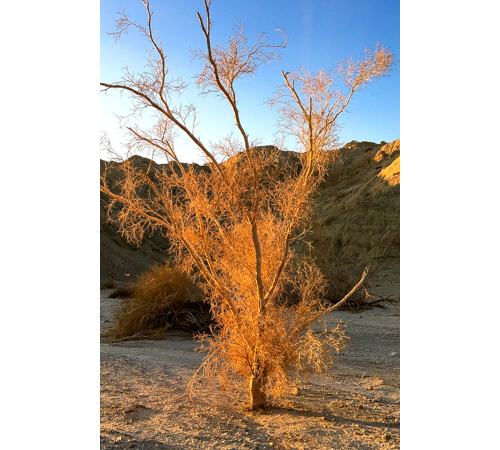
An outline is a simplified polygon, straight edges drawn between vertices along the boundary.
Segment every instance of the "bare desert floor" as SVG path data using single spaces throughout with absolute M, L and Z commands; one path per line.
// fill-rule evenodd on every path
M 203 354 L 195 352 L 197 345 L 190 333 L 174 330 L 166 332 L 163 340 L 139 340 L 112 344 L 101 341 L 101 423 L 100 440 L 102 449 L 235 449 L 381 449 L 400 448 L 400 340 L 399 304 L 388 304 L 360 313 L 335 311 L 326 316 L 326 322 L 333 325 L 339 320 L 348 324 L 347 333 L 350 337 L 349 347 L 337 357 L 338 362 L 330 374 L 312 377 L 300 381 L 294 394 L 262 411 L 248 412 L 245 393 L 230 396 L 213 386 L 201 388 L 191 400 L 186 392 L 186 385 L 203 360 Z M 104 329 L 112 323 L 112 312 L 119 300 L 106 298 L 111 290 L 102 289 L 101 294 L 101 328 Z

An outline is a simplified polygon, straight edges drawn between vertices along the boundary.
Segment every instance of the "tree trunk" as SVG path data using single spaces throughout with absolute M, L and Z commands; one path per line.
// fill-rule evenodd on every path
M 263 377 L 256 377 L 252 375 L 250 382 L 250 410 L 253 410 L 265 407 L 266 405 L 266 398 L 265 393 L 263 389 L 264 388 L 265 380 Z

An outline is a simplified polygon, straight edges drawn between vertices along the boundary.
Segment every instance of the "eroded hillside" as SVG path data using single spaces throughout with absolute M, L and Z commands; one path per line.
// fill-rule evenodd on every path
M 348 270 L 372 264 L 372 271 L 369 284 L 376 289 L 388 281 L 399 284 L 400 170 L 400 140 L 387 144 L 376 144 L 368 142 L 352 142 L 340 149 L 339 156 L 319 190 L 317 200 L 317 216 L 313 225 L 313 246 L 326 263 L 332 266 L 343 266 Z

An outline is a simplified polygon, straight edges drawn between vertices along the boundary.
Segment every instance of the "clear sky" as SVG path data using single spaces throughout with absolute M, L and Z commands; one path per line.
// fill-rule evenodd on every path
M 255 78 L 239 80 L 236 84 L 242 122 L 251 138 L 260 138 L 262 145 L 272 144 L 276 114 L 262 102 L 273 96 L 277 85 L 283 82 L 280 71 L 298 70 L 302 66 L 311 71 L 334 68 L 342 59 L 361 59 L 365 48 L 373 49 L 378 41 L 392 50 L 398 63 L 389 78 L 379 80 L 354 96 L 346 113 L 339 119 L 343 126 L 340 137 L 342 142 L 359 141 L 388 142 L 400 138 L 400 73 L 399 68 L 400 46 L 400 21 L 399 0 L 256 0 L 252 1 L 212 0 L 213 44 L 228 40 L 234 26 L 240 21 L 244 23 L 247 37 L 251 43 L 261 31 L 268 33 L 270 43 L 279 43 L 281 36 L 275 29 L 285 29 L 289 41 L 279 65 L 261 66 Z M 196 15 L 197 11 L 203 12 L 203 0 L 150 0 L 153 17 L 153 27 L 162 41 L 172 77 L 182 76 L 193 87 L 183 101 L 198 104 L 199 125 L 196 132 L 204 141 L 216 141 L 236 129 L 228 103 L 214 97 L 200 98 L 192 77 L 199 72 L 199 63 L 191 60 L 190 48 L 204 48 L 204 40 Z M 141 72 L 145 63 L 147 40 L 135 30 L 131 30 L 116 43 L 107 33 L 113 31 L 117 12 L 125 9 L 131 19 L 145 23 L 146 12 L 141 0 L 107 0 L 100 3 L 101 48 L 100 61 L 100 79 L 104 82 L 119 81 L 125 66 L 137 72 Z M 126 95 L 111 92 L 107 95 L 101 94 L 101 131 L 106 131 L 116 151 L 126 142 L 113 113 L 125 114 L 130 104 Z M 199 156 L 193 144 L 184 138 L 179 138 L 176 146 L 184 162 L 199 161 Z

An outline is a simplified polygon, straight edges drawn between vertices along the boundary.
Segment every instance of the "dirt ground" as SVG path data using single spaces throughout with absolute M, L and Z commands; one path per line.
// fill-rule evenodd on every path
M 305 449 L 391 449 L 400 447 L 400 389 L 399 385 L 400 349 L 399 304 L 385 304 L 385 307 L 358 313 L 333 311 L 325 320 L 333 325 L 338 319 L 348 324 L 347 333 L 351 339 L 347 350 L 338 356 L 338 363 L 328 376 L 315 376 L 299 382 L 299 390 L 284 400 L 259 413 L 246 410 L 246 395 L 231 397 L 212 387 L 203 389 L 191 400 L 186 393 L 186 385 L 203 359 L 203 354 L 195 353 L 196 343 L 188 332 L 174 331 L 167 332 L 164 339 L 135 341 L 113 344 L 101 342 L 101 429 L 100 440 L 102 449 Z M 105 289 L 101 293 L 101 327 L 106 328 L 112 321 L 112 311 L 119 300 L 106 298 L 110 291 Z

